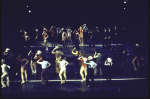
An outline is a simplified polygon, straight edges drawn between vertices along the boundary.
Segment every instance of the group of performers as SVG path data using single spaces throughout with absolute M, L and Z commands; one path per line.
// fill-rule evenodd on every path
M 93 44 L 93 47 L 95 47 L 95 43 L 99 43 L 99 40 L 103 40 L 102 41 L 103 48 L 110 48 L 111 46 L 111 44 L 112 38 L 117 45 L 118 35 L 117 26 L 115 25 L 112 29 L 110 28 L 104 28 L 104 31 L 100 32 L 99 28 L 97 27 L 96 27 L 93 29 L 88 29 L 85 23 L 78 28 L 73 31 L 72 31 L 71 27 L 68 26 L 65 30 L 65 28 L 60 28 L 55 26 L 51 26 L 49 30 L 47 29 L 43 26 L 42 28 L 42 32 L 41 34 L 39 32 L 37 28 L 35 28 L 36 35 L 35 36 L 33 40 L 37 43 L 36 44 L 40 45 L 40 36 L 42 34 L 43 35 L 43 39 L 44 45 L 47 51 L 48 49 L 48 47 L 47 42 L 50 41 L 52 46 L 53 47 L 57 46 L 58 43 L 63 45 L 63 48 L 66 49 L 67 49 L 67 45 L 73 45 L 78 48 L 79 48 L 79 44 L 82 45 L 84 45 L 84 42 L 88 42 L 90 48 Z M 21 32 L 24 38 L 24 47 L 28 47 L 26 46 L 29 45 L 30 39 L 31 41 L 30 37 L 24 29 L 21 29 L 20 33 Z
M 79 51 L 75 46 L 71 52 L 74 56 L 75 54 L 75 59 L 73 64 L 73 68 L 74 74 L 79 73 L 80 73 L 82 80 L 81 78 L 81 82 L 86 81 L 88 85 L 88 87 L 93 85 L 94 83 L 94 76 L 97 72 L 98 69 L 101 76 L 102 74 L 102 70 L 100 64 L 100 60 L 102 56 L 102 55 L 99 51 L 99 49 L 96 50 L 94 55 L 92 56 L 88 56 L 84 53 L 79 52 Z M 21 62 L 21 70 L 20 68 L 21 74 L 21 84 L 22 84 L 28 81 L 27 76 L 27 65 L 29 62 L 30 60 L 30 64 L 32 75 L 37 74 L 37 64 L 40 64 L 41 66 L 41 77 L 42 83 L 43 85 L 47 84 L 48 80 L 47 71 L 48 71 L 48 67 L 52 65 L 48 62 L 48 60 L 43 56 L 42 55 L 42 51 L 38 50 L 35 54 L 31 49 L 28 54 L 28 55 L 30 58 L 29 59 L 24 57 L 20 55 L 15 59 Z M 59 48 L 57 45 L 52 51 L 52 52 L 50 53 L 55 54 L 56 59 L 55 62 L 55 66 L 56 74 L 58 74 L 61 81 L 60 85 L 61 84 L 65 83 L 67 81 L 66 71 L 66 67 L 69 63 L 66 59 L 66 58 L 62 52 L 58 50 Z M 5 56 L 4 59 L 1 60 L 2 66 L 1 64 L 2 72 L 1 80 L 2 84 L 2 88 L 5 88 L 6 86 L 4 83 L 4 79 L 6 76 L 7 84 L 8 88 L 9 86 L 9 68 L 11 71 L 12 66 L 10 65 L 14 62 L 8 62 L 12 60 L 8 58 L 11 57 L 14 55 L 10 50 L 10 48 L 6 48 L 6 49 L 3 54 Z M 108 61 L 105 65 L 107 66 L 108 62 L 113 62 L 108 60 L 112 58 L 109 58 L 105 61 Z M 92 82 L 90 85 L 89 80 L 90 76 L 92 80 Z M 97 62 L 93 61 L 93 58 L 97 58 Z M 62 79 L 62 73 L 65 79 L 65 82 Z M 81 66 L 79 66 L 79 61 L 81 62 Z M 18 73 L 19 72 L 16 72 L 16 76 Z M 113 65 L 108 65 L 111 66 Z M 19 67 L 15 68 L 16 69 Z M 6 59 L 6 63 L 5 61 Z M 24 76 L 25 74 L 25 78 Z
M 46 48 L 48 51 L 47 40 L 50 36 L 51 40 L 52 46 L 54 48 L 51 53 L 56 55 L 55 56 L 55 66 L 56 74 L 58 74 L 61 81 L 60 85 L 61 84 L 65 83 L 67 81 L 66 71 L 66 67 L 69 63 L 64 55 L 64 53 L 58 50 L 59 48 L 57 45 L 56 41 L 61 43 L 62 41 L 63 47 L 64 49 L 68 49 L 67 48 L 66 44 L 70 44 L 70 45 L 74 43 L 75 47 L 74 46 L 71 52 L 75 57 L 75 58 L 74 62 L 72 66 L 73 68 L 74 74 L 79 73 L 80 73 L 81 77 L 81 82 L 82 82 L 86 81 L 88 86 L 89 87 L 94 85 L 94 75 L 103 75 L 103 72 L 101 64 L 102 53 L 98 49 L 96 50 L 94 55 L 92 56 L 88 56 L 84 53 L 79 52 L 79 44 L 78 40 L 82 46 L 84 43 L 84 37 L 86 37 L 83 32 L 87 32 L 88 28 L 87 29 L 86 24 L 83 24 L 79 29 L 72 32 L 71 28 L 69 27 L 65 30 L 68 32 L 65 32 L 64 28 L 60 29 L 59 27 L 57 28 L 52 26 L 49 31 L 50 35 L 49 34 L 47 29 L 43 27 L 43 34 L 42 32 L 44 44 Z M 27 65 L 30 60 L 30 64 L 32 75 L 37 74 L 39 66 L 36 65 L 40 64 L 41 66 L 41 77 L 42 83 L 43 85 L 47 84 L 48 80 L 47 71 L 48 71 L 48 67 L 52 65 L 48 62 L 48 60 L 43 56 L 42 55 L 42 51 L 38 50 L 35 54 L 31 49 L 28 53 L 29 58 L 31 59 L 28 59 L 21 55 L 20 55 L 15 59 L 21 62 L 21 80 L 22 78 L 21 84 L 27 82 Z M 10 48 L 6 48 L 6 49 L 3 54 L 5 57 L 1 59 L 2 77 L 1 75 L 2 88 L 5 88 L 6 86 L 3 81 L 6 76 L 7 84 L 8 88 L 9 86 L 9 69 L 11 69 L 11 65 L 14 63 L 12 59 L 14 55 L 10 50 Z M 108 33 L 104 27 L 104 33 L 105 35 L 103 39 L 102 37 L 103 43 L 103 49 L 105 44 L 107 46 L 106 47 L 110 48 L 112 52 L 116 52 L 114 47 L 111 48 L 111 40 L 112 38 L 116 38 L 117 32 L 116 33 L 117 29 L 115 25 L 114 30 L 114 35 L 110 32 L 110 28 L 108 28 Z M 107 57 L 107 58 L 104 63 L 104 65 L 106 68 L 106 75 L 107 83 L 111 82 L 111 76 L 113 63 L 111 57 Z M 95 39 L 97 42 L 99 36 L 95 36 L 99 33 L 98 27 L 96 27 L 95 30 L 89 30 L 88 33 L 90 37 L 89 41 L 89 45 L 91 48 L 91 42 L 93 42 L 93 46 L 95 46 Z M 138 44 L 136 44 L 137 53 L 135 57 L 132 62 L 134 66 L 134 70 L 137 70 L 139 67 L 139 60 L 141 56 L 141 53 L 139 53 L 140 49 Z M 27 47 L 29 43 L 27 42 L 31 39 L 30 38 L 25 30 L 21 29 L 20 33 L 21 31 L 24 35 L 22 36 L 25 37 L 25 46 L 23 47 Z M 124 49 L 122 53 L 125 54 L 125 58 L 122 64 L 125 64 L 127 59 L 127 55 L 129 55 L 128 49 Z M 36 38 L 34 39 L 38 39 L 38 29 L 35 29 L 36 33 Z M 136 68 L 135 63 L 136 58 L 138 61 L 138 68 Z M 65 79 L 65 82 L 62 79 L 62 73 Z M 90 77 L 92 82 L 90 85 L 89 81 Z M 79 65 L 79 60 L 81 63 L 81 68 Z M 94 58 L 96 58 L 96 61 L 93 61 Z M 15 71 L 16 75 L 19 73 Z M 73 33 L 74 35 L 73 39 L 72 37 Z M 114 60 L 114 64 L 115 62 L 115 58 L 113 58 Z M 24 78 L 24 74 L 25 76 L 25 81 Z M 45 78 L 46 76 L 46 80 L 45 82 Z M 115 56 L 115 55 L 116 54 L 112 55 Z M 87 40 L 86 38 L 85 41 Z M 39 44 L 38 40 L 37 41 Z M 18 66 L 16 69 L 17 70 Z

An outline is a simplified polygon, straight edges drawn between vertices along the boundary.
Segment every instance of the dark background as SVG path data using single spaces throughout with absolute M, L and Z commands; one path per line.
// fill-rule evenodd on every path
M 32 36 L 33 30 L 34 32 L 35 27 L 42 30 L 42 26 L 44 26 L 48 29 L 53 25 L 65 28 L 68 26 L 71 26 L 73 30 L 79 28 L 79 26 L 85 23 L 89 29 L 98 26 L 100 30 L 100 32 L 102 32 L 104 27 L 113 29 L 111 28 L 115 25 L 116 25 L 119 31 L 120 37 L 124 40 L 129 43 L 141 43 L 143 47 L 148 48 L 148 0 L 127 0 L 127 2 L 125 5 L 124 2 L 126 0 L 2 0 L 1 3 L 1 46 L 3 50 L 2 49 L 3 52 L 5 48 L 10 46 L 19 44 L 20 36 L 20 29 L 23 28 L 27 31 L 30 36 Z M 31 9 L 31 13 L 27 12 Z M 124 7 L 126 8 L 124 11 Z

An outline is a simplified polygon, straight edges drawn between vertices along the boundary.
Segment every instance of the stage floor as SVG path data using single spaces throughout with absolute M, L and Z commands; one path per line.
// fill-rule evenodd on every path
M 141 64 L 144 68 L 140 71 L 134 71 L 133 69 L 132 60 L 134 57 L 134 53 L 131 46 L 126 45 L 126 47 L 131 53 L 128 58 L 128 60 L 127 67 L 123 67 L 125 66 L 119 68 L 119 72 L 114 70 L 112 76 L 112 82 L 110 85 L 106 85 L 106 80 L 104 75 L 102 76 L 95 76 L 95 86 L 91 88 L 86 87 L 86 82 L 81 82 L 81 77 L 79 73 L 76 75 L 73 74 L 73 70 L 72 66 L 74 61 L 74 57 L 71 53 L 73 45 L 68 45 L 67 50 L 63 50 L 63 46 L 59 44 L 59 50 L 63 52 L 66 57 L 66 59 L 69 63 L 70 64 L 66 67 L 67 69 L 67 82 L 64 84 L 60 85 L 60 81 L 59 77 L 55 72 L 55 55 L 52 55 L 51 52 L 53 49 L 48 41 L 48 47 L 49 45 L 48 51 L 46 50 L 44 46 L 31 46 L 28 48 L 17 48 L 21 50 L 14 50 L 14 53 L 20 53 L 24 52 L 23 54 L 27 55 L 27 54 L 31 49 L 35 51 L 40 50 L 42 51 L 42 55 L 46 57 L 51 64 L 51 65 L 48 69 L 48 80 L 49 78 L 48 84 L 43 86 L 41 82 L 40 74 L 37 76 L 31 74 L 31 70 L 28 62 L 28 70 L 27 72 L 28 76 L 28 80 L 25 84 L 21 84 L 20 72 L 16 77 L 12 78 L 10 76 L 10 87 L 1 89 L 2 97 L 7 98 L 42 98 L 47 97 L 45 98 L 56 97 L 73 97 L 71 98 L 78 97 L 143 97 L 143 98 L 147 96 L 148 94 L 148 71 L 146 67 L 149 65 L 145 63 Z M 112 54 L 109 49 L 102 49 L 102 45 L 97 43 L 95 47 L 89 47 L 88 44 L 83 45 L 85 46 L 80 46 L 80 51 L 88 56 L 90 55 L 93 56 L 97 48 L 100 49 L 103 56 L 101 60 L 101 65 L 103 65 L 105 60 L 108 56 L 113 57 Z M 120 61 L 121 57 L 117 57 L 118 61 L 118 65 L 122 64 L 121 63 Z M 123 45 L 119 44 L 118 47 Z M 43 45 L 43 42 L 41 42 L 41 45 Z

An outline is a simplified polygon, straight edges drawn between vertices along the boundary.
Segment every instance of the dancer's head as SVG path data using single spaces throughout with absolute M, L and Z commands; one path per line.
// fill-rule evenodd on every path
M 109 56 L 107 59 L 108 62 L 112 62 L 112 60 Z
M 88 60 L 92 60 L 93 58 L 94 57 L 90 56 L 89 55 Z
M 1 59 L 1 60 L 2 65 L 5 61 L 5 59 Z

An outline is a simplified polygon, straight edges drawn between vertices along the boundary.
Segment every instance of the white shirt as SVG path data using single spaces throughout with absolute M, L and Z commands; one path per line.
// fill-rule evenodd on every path
M 3 64 L 2 66 L 1 64 L 2 72 L 2 73 L 7 72 L 7 66 L 9 68 L 11 67 L 5 64 Z
M 42 68 L 43 69 L 47 68 L 47 66 L 49 62 L 47 61 L 41 61 L 43 62 L 38 62 L 41 64 Z
M 97 65 L 94 61 L 91 61 L 88 63 L 85 62 L 85 64 L 91 65 L 87 67 L 92 68 L 94 69 Z
M 65 60 L 63 60 L 58 63 L 60 63 L 60 67 L 62 70 L 66 70 L 66 66 L 64 65 L 68 62 Z

